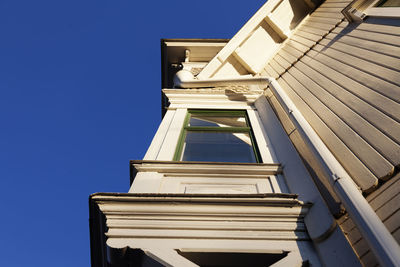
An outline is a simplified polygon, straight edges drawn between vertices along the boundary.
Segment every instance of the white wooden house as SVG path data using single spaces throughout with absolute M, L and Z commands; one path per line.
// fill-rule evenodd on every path
M 231 40 L 177 39 L 162 39 L 163 120 L 144 158 L 131 161 L 131 187 L 128 193 L 95 193 L 90 198 L 91 249 L 93 266 L 304 266 L 400 266 L 400 106 L 400 2 L 395 0 L 380 1 L 368 0 L 268 0 Z

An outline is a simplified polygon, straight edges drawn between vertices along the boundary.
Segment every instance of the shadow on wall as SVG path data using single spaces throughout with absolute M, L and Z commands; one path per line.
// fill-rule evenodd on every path
M 293 12 L 293 18 L 289 26 L 290 30 L 296 29 L 295 28 L 302 20 L 302 19 L 312 11 L 309 6 L 308 6 L 304 0 L 289 0 L 289 3 L 292 8 Z M 317 6 L 317 5 L 315 2 L 314 4 Z M 315 1 L 318 2 L 320 1 Z
M 247 101 L 247 98 L 243 93 L 239 92 L 235 92 L 235 91 L 230 89 L 226 89 L 225 91 L 225 95 L 227 96 L 230 101 Z
M 400 25 L 400 20 L 398 19 L 378 17 L 368 17 L 362 22 L 363 26 L 367 24 L 371 26 L 371 30 L 373 29 L 373 25 L 381 25 L 394 26 L 399 27 Z M 356 22 L 352 22 L 354 23 L 350 23 L 339 32 L 321 51 L 324 51 L 331 47 L 334 43 L 338 41 L 344 36 L 350 35 L 351 37 L 351 32 L 358 29 L 361 24 Z M 382 33 L 378 31 L 377 31 L 377 33 Z

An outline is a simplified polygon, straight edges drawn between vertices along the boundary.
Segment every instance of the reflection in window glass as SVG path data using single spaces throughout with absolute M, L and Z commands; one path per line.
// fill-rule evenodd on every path
M 244 116 L 204 116 L 196 114 L 193 114 L 190 118 L 189 125 L 187 126 L 192 126 L 213 127 L 246 127 L 246 120 Z
M 257 161 L 255 157 L 249 133 L 216 132 L 210 132 L 196 131 L 194 132 L 188 131 L 185 139 L 182 158 L 183 161 L 199 161 L 222 162 L 245 162 L 249 163 Z
M 175 151 L 174 160 L 189 161 L 226 162 L 236 162 L 253 163 L 260 162 L 260 159 L 251 128 L 248 120 L 246 111 L 242 110 L 189 110 L 186 118 L 184 127 L 181 134 L 181 139 Z
M 379 3 L 375 6 L 382 7 L 400 7 L 400 0 L 385 0 L 378 2 Z

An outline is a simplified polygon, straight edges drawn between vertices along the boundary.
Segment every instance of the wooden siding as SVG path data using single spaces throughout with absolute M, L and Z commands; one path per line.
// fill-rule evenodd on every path
M 400 224 L 399 226 L 400 218 L 400 174 L 397 174 L 380 188 L 368 196 L 367 199 L 372 207 L 388 229 L 392 234 L 396 241 L 400 244 Z M 377 262 L 367 244 L 354 224 L 348 216 L 344 216 L 338 221 L 346 236 L 356 251 L 361 260 L 365 266 L 376 266 Z
M 351 0 L 327 0 L 308 17 L 297 29 L 265 67 L 262 74 L 276 78 L 280 84 L 332 152 L 362 190 L 367 193 L 376 189 L 379 180 L 386 181 L 395 174 L 395 169 L 400 166 L 400 20 L 381 20 L 370 17 L 360 24 L 350 24 L 345 21 L 341 11 Z
M 301 156 L 303 161 L 315 183 L 321 193 L 324 197 L 325 201 L 333 215 L 340 215 L 344 213 L 340 204 L 340 201 L 335 194 L 329 183 L 324 171 L 321 166 L 317 163 L 318 161 L 315 156 L 310 149 L 310 147 L 306 145 L 300 134 L 283 108 L 273 93 L 268 89 L 265 94 L 268 100 L 280 121 L 283 127 L 283 128 L 294 145 L 296 149 Z
M 368 18 L 361 24 L 347 23 L 340 12 L 351 0 L 327 0 L 306 19 L 284 43 L 281 48 L 265 67 L 262 74 L 274 77 L 286 92 L 331 151 L 364 192 L 369 194 L 366 198 L 396 240 L 400 243 L 400 175 L 399 171 L 400 163 L 400 20 L 377 18 Z M 346 215 L 337 221 L 362 262 L 366 266 L 378 266 L 377 260 L 351 219 Z M 279 111 L 279 104 L 272 94 L 266 94 L 289 136 L 306 163 L 317 175 L 323 185 L 324 179 L 306 149 L 302 148 L 302 142 L 296 130 L 287 120 L 286 115 Z M 322 194 L 327 199 L 326 193 L 320 188 Z M 337 203 L 326 200 L 333 205 Z

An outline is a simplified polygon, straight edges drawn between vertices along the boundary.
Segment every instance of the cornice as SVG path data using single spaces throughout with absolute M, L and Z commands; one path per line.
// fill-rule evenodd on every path
M 120 248 L 133 245 L 135 239 L 156 239 L 221 240 L 271 240 L 290 241 L 309 240 L 303 220 L 310 206 L 299 201 L 292 195 L 272 194 L 265 196 L 259 195 L 242 197 L 236 196 L 225 197 L 221 195 L 217 196 L 184 196 L 125 194 L 106 194 L 100 193 L 91 196 L 90 203 L 98 207 L 97 211 L 105 217 L 105 225 L 107 241 L 107 245 L 114 248 Z
M 171 104 L 170 107 L 180 106 L 185 105 L 185 106 L 196 105 L 210 105 L 217 106 L 215 105 L 228 106 L 248 106 L 253 104 L 259 97 L 263 95 L 263 90 L 255 89 L 251 87 L 240 86 L 230 86 L 228 87 L 209 88 L 195 89 L 163 89 L 162 92 L 166 95 L 168 99 Z

